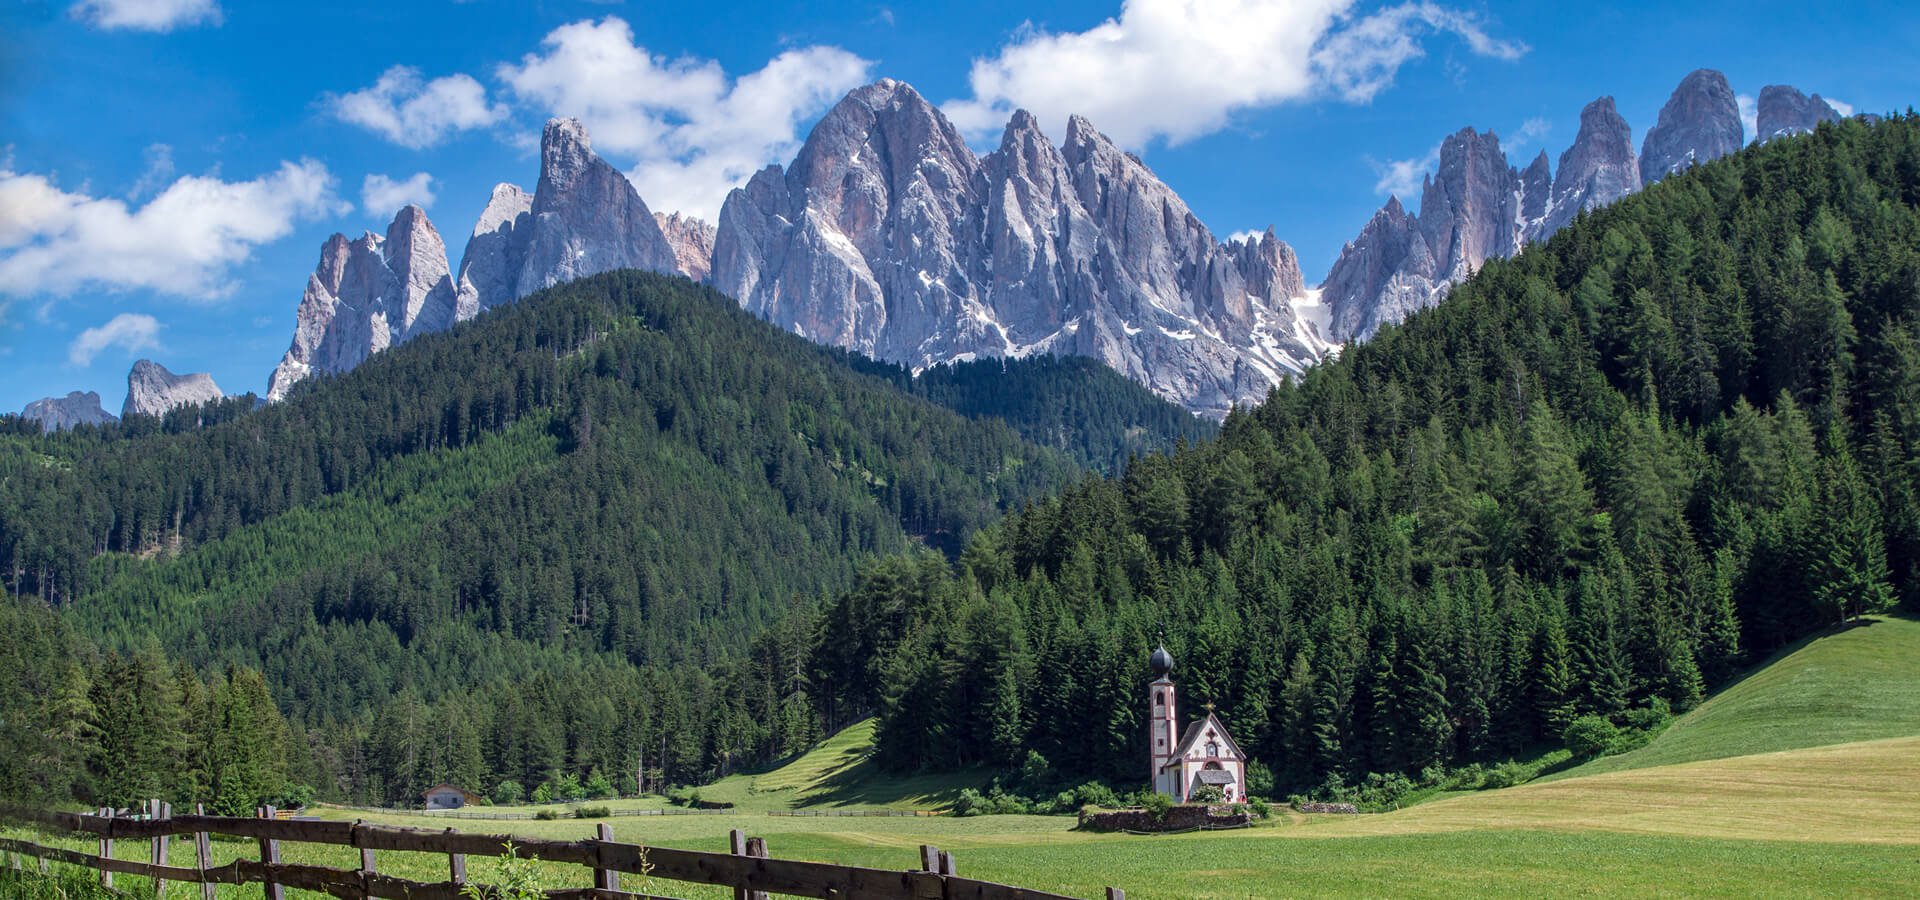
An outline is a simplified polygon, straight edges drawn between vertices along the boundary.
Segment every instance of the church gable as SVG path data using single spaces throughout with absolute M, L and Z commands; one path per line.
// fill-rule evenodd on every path
M 1178 758 L 1190 757 L 1196 748 L 1203 749 L 1210 740 L 1220 745 L 1218 754 L 1204 754 L 1237 761 L 1245 761 L 1245 756 L 1215 713 L 1209 711 L 1205 718 L 1193 722 L 1186 730 L 1172 755 Z

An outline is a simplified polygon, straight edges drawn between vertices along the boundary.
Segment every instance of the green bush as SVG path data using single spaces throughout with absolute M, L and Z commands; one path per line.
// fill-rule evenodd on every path
M 1164 820 L 1173 805 L 1171 798 L 1155 791 L 1145 796 L 1141 805 L 1155 820 Z
M 580 806 L 572 809 L 572 814 L 575 819 L 601 819 L 609 817 L 611 813 L 609 806 L 602 805 L 600 806 Z
M 577 776 L 569 772 L 558 774 L 552 781 L 552 791 L 554 799 L 567 802 L 578 801 L 586 798 L 587 794 L 585 789 Z
M 531 802 L 537 805 L 545 805 L 553 802 L 555 798 L 553 787 L 550 782 L 544 781 L 536 787 L 531 796 Z
M 1562 737 L 1567 748 L 1577 757 L 1596 757 L 1605 755 L 1613 751 L 1621 736 L 1618 728 L 1607 718 L 1595 715 L 1578 717 L 1566 727 Z
M 516 780 L 509 779 L 501 781 L 493 791 L 491 799 L 498 805 L 512 805 L 520 803 L 525 797 L 525 791 L 522 785 Z
M 535 819 L 543 821 L 553 821 L 559 818 L 557 811 L 549 808 L 536 811 L 535 815 Z
M 597 770 L 594 770 L 584 785 L 584 794 L 587 799 L 607 799 L 615 797 L 617 793 L 611 780 L 605 775 Z
M 1197 803 L 1215 804 L 1224 801 L 1224 792 L 1221 787 L 1214 785 L 1202 785 L 1191 793 L 1189 797 L 1190 802 Z
M 1264 799 L 1257 796 L 1249 798 L 1246 805 L 1255 817 L 1262 820 L 1270 818 L 1272 813 L 1272 806 Z

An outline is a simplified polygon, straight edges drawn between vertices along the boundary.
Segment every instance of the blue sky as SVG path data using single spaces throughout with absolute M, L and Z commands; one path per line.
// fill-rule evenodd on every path
M 582 115 L 602 153 L 632 176 L 653 208 L 712 214 L 729 184 L 766 162 L 786 162 L 814 119 L 846 88 L 884 76 L 908 81 L 956 117 L 978 149 L 990 149 L 1011 106 L 1031 107 L 1056 141 L 1075 111 L 1138 151 L 1218 235 L 1271 226 L 1299 251 L 1309 283 L 1316 282 L 1397 181 L 1413 179 L 1442 136 L 1466 124 L 1498 131 L 1517 165 L 1543 148 L 1556 158 L 1573 136 L 1582 104 L 1611 93 L 1640 140 L 1673 86 L 1693 67 L 1720 68 L 1743 96 L 1785 82 L 1870 112 L 1905 108 L 1920 95 L 1920 14 L 1900 3 L 1851 3 L 1842 14 L 1804 3 L 1571 4 L 1275 2 L 1176 0 L 876 4 L 472 2 L 290 4 L 231 0 L 24 0 L 0 12 L 0 410 L 76 389 L 98 390 L 116 413 L 130 362 L 147 355 L 178 372 L 209 371 L 227 392 L 259 391 L 289 342 L 295 307 L 327 234 L 383 229 L 400 202 L 423 201 L 455 259 L 494 182 L 534 183 L 539 125 L 551 113 Z

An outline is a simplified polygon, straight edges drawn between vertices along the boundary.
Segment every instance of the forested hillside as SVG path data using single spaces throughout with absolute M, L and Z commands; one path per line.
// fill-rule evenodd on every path
M 490 786 L 507 777 L 534 785 L 563 769 L 628 773 L 648 746 L 655 766 L 686 780 L 804 742 L 818 732 L 798 687 L 720 702 L 704 670 L 748 655 L 752 639 L 792 611 L 849 586 L 862 559 L 922 545 L 951 548 L 1008 509 L 1062 487 L 1081 470 L 1067 455 L 1023 440 L 998 417 L 1026 426 L 1021 408 L 976 398 L 964 417 L 916 396 L 909 373 L 787 336 L 685 280 L 619 272 L 565 285 L 449 332 L 411 342 L 257 413 L 245 401 L 47 436 L 23 425 L 0 437 L 0 577 L 19 603 L 58 609 L 79 648 L 43 673 L 66 696 L 100 694 L 102 658 L 167 685 L 238 666 L 261 671 L 293 724 L 292 777 L 334 795 L 399 801 L 433 778 Z M 1082 459 L 1109 461 L 1122 447 L 1165 448 L 1197 427 L 1191 418 L 1131 385 L 1116 392 L 1098 370 L 1050 371 L 1040 391 L 1018 365 L 967 379 L 978 397 L 1061 397 L 1098 407 L 1103 391 L 1125 410 L 1091 418 L 1107 424 L 1145 410 L 1146 428 L 1089 438 L 1055 414 L 1036 428 Z M 162 695 L 159 721 L 185 720 Z M 22 641 L 38 619 L 7 620 Z
M 1920 119 L 1908 115 L 1875 125 L 1854 120 L 1706 164 L 1584 218 L 1545 245 L 1488 266 L 1447 300 L 1226 420 L 1220 440 L 1133 463 L 1120 477 L 1080 484 L 981 533 L 953 571 L 938 558 L 902 558 L 878 567 L 827 610 L 815 659 L 824 707 L 878 709 L 880 757 L 898 768 L 1012 765 L 1033 748 L 1064 771 L 1140 781 L 1147 651 L 1163 631 L 1191 711 L 1214 702 L 1246 748 L 1288 787 L 1491 758 L 1557 738 L 1573 718 L 1661 705 L 1683 711 L 1745 663 L 1804 633 L 1920 592 Z

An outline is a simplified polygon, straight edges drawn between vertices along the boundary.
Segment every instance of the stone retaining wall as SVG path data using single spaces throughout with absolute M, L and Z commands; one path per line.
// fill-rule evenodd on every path
M 1152 832 L 1181 831 L 1205 828 L 1220 828 L 1243 827 L 1251 823 L 1251 813 L 1244 808 L 1229 804 L 1215 805 L 1182 804 L 1171 807 L 1162 820 L 1143 808 L 1084 812 L 1080 815 L 1078 828 L 1092 831 L 1129 831 Z

